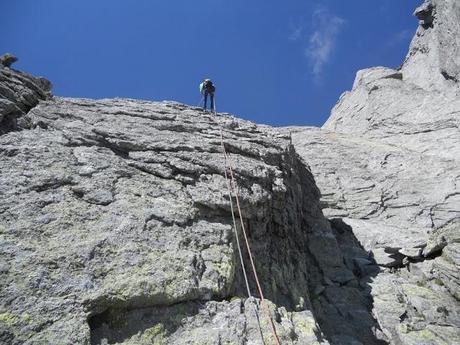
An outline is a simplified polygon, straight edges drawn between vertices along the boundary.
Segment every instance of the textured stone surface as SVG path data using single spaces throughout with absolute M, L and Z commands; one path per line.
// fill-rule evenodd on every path
M 306 129 L 297 128 L 298 132 L 293 132 L 293 141 L 297 150 L 311 166 L 322 193 L 322 204 L 325 215 L 329 217 L 341 217 L 347 220 L 354 229 L 359 234 L 363 244 L 368 249 L 384 246 L 393 248 L 416 247 L 426 242 L 432 229 L 442 226 L 453 219 L 460 217 L 460 196 L 458 188 L 460 181 L 460 170 L 458 160 L 437 157 L 431 154 L 422 154 L 403 147 L 403 142 L 391 145 L 376 140 L 336 133 L 314 128 Z
M 193 302 L 186 304 L 177 304 L 170 307 L 149 308 L 136 310 L 116 315 L 116 322 L 106 323 L 94 333 L 96 339 L 103 338 L 108 339 L 109 343 L 117 343 L 122 340 L 124 344 L 220 344 L 264 343 L 269 344 L 274 343 L 270 327 L 266 320 L 260 317 L 256 311 L 259 307 L 254 300 L 243 301 L 236 298 L 228 302 L 209 302 L 205 304 L 197 302 Z M 326 344 L 317 340 L 318 330 L 311 313 L 307 311 L 297 312 L 289 312 L 284 308 L 280 308 L 277 313 L 278 321 L 276 325 L 291 337 L 283 334 L 280 339 L 283 343 L 290 344 L 294 343 L 303 344 Z M 121 323 L 123 327 L 123 337 L 118 337 L 114 329 L 119 329 Z M 295 341 L 291 340 L 295 335 Z
M 5 54 L 0 57 L 0 135 L 8 131 L 27 127 L 28 125 L 22 117 L 41 100 L 49 99 L 51 97 L 49 92 L 51 88 L 51 83 L 47 80 L 43 78 L 39 78 L 23 72 L 9 68 L 17 59 L 13 54 Z
M 320 326 L 312 315 L 312 301 L 308 292 L 328 283 L 327 291 L 358 280 L 345 263 L 329 222 L 323 217 L 319 203 L 319 193 L 310 174 L 286 139 L 277 139 L 272 130 L 224 115 L 217 117 L 177 103 L 157 103 L 128 100 L 92 100 L 56 98 L 49 101 L 43 101 L 25 116 L 32 129 L 6 133 L 0 137 L 1 172 L 0 189 L 1 306 L 0 315 L 0 332 L 2 341 L 13 344 L 94 344 L 108 342 L 144 344 L 147 338 L 160 343 L 216 344 L 218 339 L 223 342 L 261 344 L 253 309 L 241 306 L 247 304 L 241 271 L 238 263 L 225 180 L 219 128 L 221 124 L 226 145 L 240 189 L 244 221 L 248 229 L 262 285 L 276 319 L 275 323 L 283 343 L 303 344 L 311 340 L 322 341 Z M 264 336 L 271 337 L 267 317 L 260 308 L 259 315 Z M 255 293 L 254 280 L 250 278 L 251 290 Z M 364 310 L 370 314 L 368 305 L 359 305 Z
M 460 4 L 457 0 L 429 0 L 415 13 L 422 13 L 429 8 L 434 19 L 428 26 L 421 24 L 412 42 L 405 62 L 399 71 L 383 67 L 371 68 L 358 72 L 352 91 L 343 94 L 331 113 L 330 117 L 323 127 L 334 132 L 364 134 L 368 137 L 378 139 L 391 145 L 401 146 L 422 153 L 428 153 L 454 159 L 460 157 L 460 146 L 458 142 L 460 129 Z
M 442 157 L 455 159 L 460 157 L 460 148 L 458 143 L 460 120 L 460 97 L 451 92 L 428 91 L 398 77 L 402 74 L 395 70 L 383 68 L 376 68 L 358 72 L 352 91 L 344 93 L 332 111 L 331 116 L 323 128 L 331 131 L 348 134 L 364 135 L 369 138 L 379 139 L 380 142 L 395 146 L 402 147 L 421 153 L 432 154 L 437 157 Z
M 402 68 L 404 79 L 426 90 L 459 93 L 460 85 L 460 3 L 456 0 L 428 0 L 413 13 L 420 19 L 420 25 L 413 40 L 408 54 Z
M 322 194 L 321 202 L 326 216 L 340 219 L 352 229 L 353 235 L 381 268 L 370 284 L 373 301 L 374 313 L 385 336 L 393 344 L 420 344 L 425 337 L 428 344 L 454 344 L 459 341 L 460 323 L 458 295 L 460 282 L 459 271 L 460 211 L 459 190 L 460 166 L 458 161 L 422 154 L 396 146 L 390 146 L 379 141 L 336 133 L 314 128 L 302 129 L 293 129 L 293 142 L 300 155 L 309 163 Z M 428 311 L 422 311 L 415 303 L 423 305 Z M 342 240 L 337 238 L 340 246 Z
M 399 70 L 381 67 L 368 69 L 358 72 L 352 90 L 343 94 L 323 128 L 289 128 L 295 148 L 310 166 L 322 194 L 321 201 L 324 214 L 344 222 L 359 242 L 381 268 L 369 284 L 373 302 L 373 311 L 385 340 L 392 344 L 460 344 L 459 288 L 460 194 L 460 105 L 458 76 L 459 70 L 460 2 L 447 0 L 443 1 L 428 1 L 415 11 L 420 24 L 403 67 Z M 336 237 L 342 249 L 342 238 Z
M 3 67 L 9 67 L 18 60 L 16 56 L 10 53 L 3 54 L 5 55 L 0 56 L 0 65 Z
M 195 108 L 172 102 L 156 103 L 123 99 L 101 100 L 50 98 L 48 82 L 5 67 L 0 68 L 0 274 L 0 344 L 275 344 L 265 310 L 269 309 L 282 344 L 385 345 L 460 344 L 460 165 L 459 98 L 458 94 L 460 5 L 454 0 L 432 0 L 415 10 L 420 24 L 403 67 L 398 70 L 380 67 L 359 71 L 352 89 L 341 97 L 324 128 L 271 128 L 236 119 L 224 113 L 217 117 Z M 267 303 L 262 307 L 250 273 L 251 290 L 255 297 L 247 298 L 233 232 L 220 143 L 220 125 L 240 189 L 242 210 Z M 245 263 L 249 256 L 243 247 Z

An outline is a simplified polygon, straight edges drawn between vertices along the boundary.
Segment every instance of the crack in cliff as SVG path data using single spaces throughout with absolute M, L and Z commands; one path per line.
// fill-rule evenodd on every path
M 459 81 L 456 76 L 451 75 L 447 72 L 445 71 L 441 71 L 442 76 L 447 80 L 454 81 L 452 82 L 458 83 Z
M 369 257 L 369 253 L 363 248 L 353 233 L 353 229 L 339 218 L 335 218 L 330 220 L 340 251 L 337 255 L 343 255 L 344 265 L 353 272 L 354 278 L 344 283 L 335 283 L 330 281 L 325 273 L 320 270 L 317 260 L 313 261 L 320 271 L 319 273 L 324 281 L 318 286 L 310 285 L 310 291 L 314 313 L 321 329 L 331 345 L 341 345 L 346 342 L 358 341 L 367 345 L 388 345 L 386 341 L 377 336 L 375 331 L 380 329 L 379 325 L 372 312 L 373 304 L 370 282 L 379 274 L 380 270 L 374 261 Z
M 107 308 L 103 312 L 92 315 L 88 318 L 88 322 L 91 334 L 90 341 L 92 345 L 99 345 L 105 343 L 110 344 L 123 342 L 138 334 L 151 341 L 165 338 L 176 331 L 181 326 L 182 318 L 190 318 L 198 314 L 204 309 L 204 305 L 210 301 L 197 299 L 193 300 L 183 301 L 166 305 L 156 305 L 139 308 Z M 226 299 L 216 300 L 213 301 L 220 302 Z

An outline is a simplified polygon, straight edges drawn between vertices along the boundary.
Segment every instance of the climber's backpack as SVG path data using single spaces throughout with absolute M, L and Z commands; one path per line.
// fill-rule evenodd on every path
M 205 80 L 203 84 L 203 88 L 206 92 L 213 93 L 215 90 L 215 88 L 212 82 L 213 81 L 207 80 L 206 81 Z

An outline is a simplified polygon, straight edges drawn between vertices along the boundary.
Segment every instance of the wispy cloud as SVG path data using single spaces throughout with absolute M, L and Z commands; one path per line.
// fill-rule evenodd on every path
M 301 25 L 297 25 L 291 24 L 290 27 L 290 34 L 288 37 L 289 40 L 293 41 L 297 41 L 301 39 L 303 34 L 303 26 Z
M 414 34 L 413 30 L 406 29 L 396 33 L 388 40 L 387 45 L 389 46 L 393 46 L 401 44 L 407 45 L 407 42 L 410 41 Z
M 335 49 L 337 38 L 340 33 L 342 28 L 345 23 L 345 20 L 333 14 L 323 6 L 315 10 L 312 16 L 312 22 L 314 30 L 309 37 L 309 42 L 308 47 L 305 51 L 305 54 L 308 59 L 311 66 L 311 72 L 315 77 L 319 77 L 322 73 L 325 65 L 329 62 Z

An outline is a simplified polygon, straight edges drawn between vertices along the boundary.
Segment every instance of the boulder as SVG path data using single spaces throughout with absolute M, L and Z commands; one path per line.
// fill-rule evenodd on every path
M 9 67 L 19 59 L 14 55 L 10 53 L 7 53 L 0 56 L 0 69 L 3 67 Z

